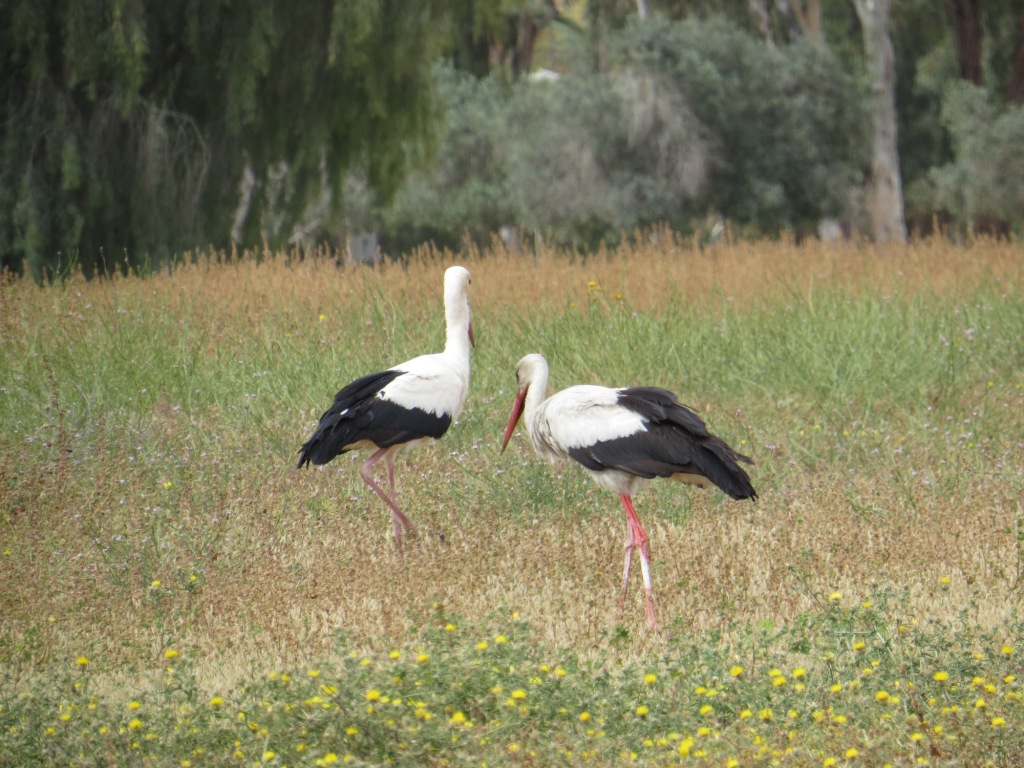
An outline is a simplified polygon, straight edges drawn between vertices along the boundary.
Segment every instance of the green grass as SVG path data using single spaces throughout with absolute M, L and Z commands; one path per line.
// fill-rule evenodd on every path
M 1024 757 L 1019 736 L 1021 701 L 1015 650 L 958 622 L 900 623 L 897 596 L 882 594 L 849 609 L 836 594 L 819 611 L 786 628 L 767 623 L 736 633 L 730 642 L 716 635 L 675 637 L 667 653 L 617 664 L 584 659 L 571 650 L 539 646 L 529 625 L 512 612 L 497 612 L 480 625 L 465 624 L 438 605 L 417 638 L 386 650 L 363 652 L 352 638 L 338 636 L 334 654 L 300 665 L 266 668 L 254 663 L 240 688 L 210 690 L 187 652 L 166 648 L 160 669 L 114 691 L 84 655 L 53 670 L 49 682 L 6 697 L 0 715 L 8 764 L 248 765 L 325 765 L 337 762 L 359 765 L 555 765 L 639 763 L 720 765 L 979 764 L 983 755 L 994 765 L 1012 765 Z
M 854 249 L 837 258 L 789 245 L 721 250 L 711 287 L 700 285 L 704 254 L 620 252 L 582 262 L 555 255 L 520 263 L 491 253 L 470 262 L 476 338 L 471 396 L 460 421 L 436 446 L 398 458 L 399 499 L 422 533 L 403 559 L 394 554 L 386 512 L 357 476 L 358 458 L 346 455 L 319 471 L 294 472 L 295 453 L 338 388 L 357 376 L 442 345 L 439 261 L 369 272 L 320 262 L 202 265 L 171 276 L 38 288 L 16 282 L 0 289 L 0 764 L 294 765 L 347 757 L 356 764 L 617 764 L 631 758 L 654 764 L 849 764 L 1012 765 L 1020 760 L 1021 553 L 1024 546 L 1024 308 L 1019 255 L 988 243 L 957 249 L 933 242 L 890 262 Z M 539 463 L 521 433 L 503 456 L 497 448 L 513 397 L 515 361 L 536 350 L 549 357 L 553 389 L 580 383 L 664 385 L 701 412 L 713 430 L 755 459 L 756 504 L 656 482 L 636 506 L 651 536 L 659 630 L 647 632 L 639 590 L 617 605 L 624 527 L 617 501 L 574 468 Z

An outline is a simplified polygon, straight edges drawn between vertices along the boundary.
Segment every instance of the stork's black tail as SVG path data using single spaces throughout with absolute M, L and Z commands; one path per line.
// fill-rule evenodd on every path
M 757 493 L 752 484 L 748 473 L 740 466 L 739 462 L 754 465 L 753 459 L 735 451 L 717 436 L 711 435 L 701 442 L 697 462 L 707 478 L 733 499 L 757 499 Z
M 299 450 L 300 457 L 297 465 L 300 469 L 306 464 L 322 465 L 344 452 L 352 445 L 369 426 L 371 421 L 368 411 L 377 393 L 402 373 L 398 370 L 393 369 L 367 375 L 355 380 L 338 392 L 331 407 L 324 412 L 312 436 Z

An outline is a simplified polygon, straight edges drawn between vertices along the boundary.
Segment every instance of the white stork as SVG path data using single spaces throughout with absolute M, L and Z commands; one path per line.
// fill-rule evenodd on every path
M 653 629 L 655 620 L 647 536 L 634 509 L 631 498 L 652 478 L 663 477 L 706 488 L 716 485 L 733 499 L 757 498 L 749 477 L 737 462 L 754 463 L 709 432 L 701 418 L 680 403 L 672 392 L 654 387 L 611 388 L 589 385 L 573 386 L 546 398 L 549 368 L 542 354 L 529 354 L 515 365 L 518 390 L 500 450 L 504 451 L 522 414 L 536 452 L 553 461 L 571 459 L 582 465 L 598 484 L 619 494 L 627 516 L 624 571 L 621 596 L 624 601 L 628 590 L 634 548 L 639 548 L 648 622 Z
M 412 532 L 416 529 L 398 506 L 394 478 L 394 459 L 400 448 L 427 443 L 441 437 L 462 411 L 468 394 L 470 374 L 470 346 L 474 344 L 468 295 L 470 274 L 463 266 L 453 266 L 446 270 L 444 277 L 444 297 L 446 324 L 446 345 L 442 353 L 419 356 L 387 370 L 363 376 L 343 388 L 335 397 L 333 405 L 323 414 L 312 436 L 300 449 L 298 469 L 309 463 L 321 465 L 350 450 L 367 449 L 375 451 L 359 469 L 363 481 L 390 507 L 397 549 L 402 551 L 402 529 Z M 382 458 L 387 466 L 390 496 L 373 479 L 373 468 Z

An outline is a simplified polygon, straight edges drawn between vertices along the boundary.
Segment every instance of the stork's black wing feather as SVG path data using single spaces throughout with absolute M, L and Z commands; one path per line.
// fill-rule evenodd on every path
M 705 423 L 695 412 L 679 403 L 675 394 L 668 390 L 652 387 L 630 387 L 620 390 L 618 401 L 620 405 L 640 415 L 645 421 L 655 424 L 666 422 L 674 423 L 696 437 L 706 437 L 710 435 Z
M 425 437 L 440 438 L 451 424 L 451 417 L 445 414 L 432 414 L 416 409 L 408 409 L 379 398 L 378 394 L 390 383 L 403 374 L 401 370 L 391 369 L 364 376 L 354 381 L 338 392 L 332 405 L 322 416 L 312 436 L 300 449 L 299 469 L 307 463 L 320 465 L 349 450 L 353 445 L 366 441 L 381 447 L 386 447 Z
M 568 455 L 588 469 L 595 471 L 617 469 L 643 478 L 668 477 L 679 473 L 704 476 L 734 499 L 756 498 L 756 493 L 746 472 L 740 467 L 738 462 L 754 463 L 750 458 L 735 451 L 721 439 L 711 434 L 698 415 L 678 402 L 674 394 L 666 390 L 648 387 L 632 387 L 620 391 L 618 404 L 640 415 L 647 428 L 630 435 L 570 449 Z

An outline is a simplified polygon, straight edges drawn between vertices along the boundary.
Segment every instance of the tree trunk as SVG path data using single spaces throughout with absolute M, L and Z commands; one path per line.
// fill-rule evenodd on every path
M 871 83 L 872 123 L 872 176 L 868 184 L 867 199 L 874 239 L 878 242 L 906 242 L 902 189 L 897 142 L 894 52 L 889 33 L 889 15 L 891 0 L 852 0 L 862 25 L 866 59 Z
M 788 0 L 788 6 L 799 27 L 808 40 L 820 47 L 824 47 L 824 40 L 822 26 L 822 13 L 820 0 Z
M 543 9 L 532 10 L 524 9 L 509 17 L 511 45 L 511 53 L 509 64 L 513 82 L 517 82 L 532 71 L 535 47 L 540 33 L 561 15 L 553 0 L 544 0 Z
M 977 85 L 982 85 L 982 13 L 981 8 L 982 0 L 945 0 L 952 28 L 961 78 Z
M 1014 47 L 1013 68 L 1009 91 L 1007 98 L 1015 104 L 1024 104 L 1024 10 L 1021 10 L 1018 16 L 1017 25 L 1017 32 Z
M 766 43 L 773 46 L 775 45 L 775 34 L 771 10 L 769 6 L 769 0 L 748 0 L 748 7 L 755 24 Z
M 513 81 L 517 82 L 532 70 L 534 51 L 540 28 L 530 11 L 524 10 L 519 13 L 517 21 L 514 46 L 512 51 L 511 68 Z

